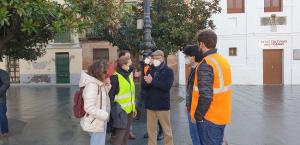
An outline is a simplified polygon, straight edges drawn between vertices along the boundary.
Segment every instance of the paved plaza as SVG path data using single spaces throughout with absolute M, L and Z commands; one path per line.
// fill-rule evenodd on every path
M 10 135 L 9 140 L 0 138 L 0 145 L 89 145 L 89 135 L 81 130 L 78 120 L 72 116 L 72 111 L 73 93 L 77 90 L 77 86 L 14 86 L 10 88 L 8 95 L 8 114 L 10 129 Z M 300 119 L 300 110 L 298 106 L 300 105 L 300 86 L 234 86 L 234 93 L 232 103 L 232 123 L 226 129 L 226 138 L 230 145 L 299 145 Z M 183 100 L 185 93 L 184 87 L 174 87 L 172 90 L 172 106 L 171 113 L 173 127 L 174 141 L 175 145 L 191 145 L 191 141 L 189 135 L 187 118 L 184 109 L 184 104 Z M 130 141 L 129 145 L 146 145 L 147 140 L 143 139 L 143 135 L 146 131 L 146 125 L 145 117 L 134 122 L 133 128 L 138 140 Z M 158 144 L 162 145 L 163 141 Z

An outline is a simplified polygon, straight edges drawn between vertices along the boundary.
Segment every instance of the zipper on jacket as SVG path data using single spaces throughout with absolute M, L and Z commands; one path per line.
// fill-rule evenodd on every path
M 103 99 L 102 94 L 102 90 L 100 86 L 98 89 L 98 91 L 101 95 L 99 96 L 101 96 L 100 101 L 100 109 L 102 109 L 102 97 Z M 96 119 L 95 117 L 91 122 L 91 125 Z M 100 88 L 101 89 L 99 89 L 99 88 Z M 100 90 L 100 93 L 99 91 Z
M 95 118 L 91 121 L 91 125 L 95 120 L 96 118 Z

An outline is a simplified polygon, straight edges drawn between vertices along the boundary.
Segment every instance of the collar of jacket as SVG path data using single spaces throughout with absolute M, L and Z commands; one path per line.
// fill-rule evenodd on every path
M 84 71 L 82 71 L 81 74 L 79 85 L 80 87 L 84 87 L 89 83 L 95 83 L 99 85 L 99 86 L 103 86 L 104 85 L 103 82 L 97 79 L 92 76 L 91 76 Z
M 134 67 L 131 65 L 129 68 L 128 72 L 131 73 L 134 71 Z
M 196 68 L 199 63 L 197 62 L 193 64 L 192 67 L 193 69 Z
M 211 49 L 204 53 L 203 56 L 205 57 L 212 54 L 217 53 L 217 49 L 216 48 L 212 48 L 214 49 Z
M 119 67 L 117 67 L 117 72 L 121 74 L 124 78 L 128 78 L 131 72 L 130 71 L 126 71 Z

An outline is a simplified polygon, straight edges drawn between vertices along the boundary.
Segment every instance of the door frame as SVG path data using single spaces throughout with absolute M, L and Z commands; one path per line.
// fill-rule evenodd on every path
M 285 68 L 284 63 L 284 49 L 282 48 L 274 48 L 270 49 L 263 49 L 262 54 L 262 74 L 263 78 L 262 76 L 263 82 L 262 80 L 263 84 L 264 85 L 284 85 L 284 66 Z M 264 51 L 271 51 L 273 50 L 280 50 L 281 52 L 281 84 L 265 84 L 264 79 Z
M 71 76 L 70 67 L 70 53 L 68 52 L 56 52 L 55 55 L 55 78 L 56 76 L 55 80 L 56 78 L 56 84 L 67 84 L 71 83 L 71 80 L 70 76 L 71 78 L 70 74 Z M 68 56 L 69 70 L 68 74 L 69 78 L 68 76 L 68 82 L 66 83 L 58 83 L 58 78 L 57 74 L 58 76 L 57 72 L 58 74 L 57 69 L 57 55 L 59 55 L 60 54 L 67 54 Z

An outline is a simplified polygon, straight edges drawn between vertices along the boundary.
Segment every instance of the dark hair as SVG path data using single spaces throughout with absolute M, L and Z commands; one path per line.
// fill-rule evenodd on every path
M 198 62 L 202 61 L 203 57 L 203 55 L 202 51 L 199 51 L 199 47 L 196 45 L 187 45 L 184 49 L 183 53 L 188 56 L 193 56 L 195 57 L 195 61 Z
M 217 36 L 215 32 L 209 29 L 203 29 L 205 30 L 201 30 L 198 34 L 198 39 L 197 37 L 198 43 L 203 42 L 205 46 L 209 49 L 211 49 L 216 48 L 217 40 Z
M 108 61 L 103 60 L 100 60 L 96 61 L 91 65 L 88 67 L 88 71 L 87 73 L 91 76 L 92 76 L 97 79 L 101 81 L 105 80 L 105 78 L 107 74 L 107 72 L 109 65 L 107 62 Z
M 131 58 L 125 57 L 120 57 L 117 61 L 117 66 L 121 68 L 123 64 L 124 65 L 127 65 L 130 59 Z
M 122 58 L 120 57 L 125 56 L 126 53 L 131 53 L 127 50 L 121 50 L 118 55 L 118 58 Z

